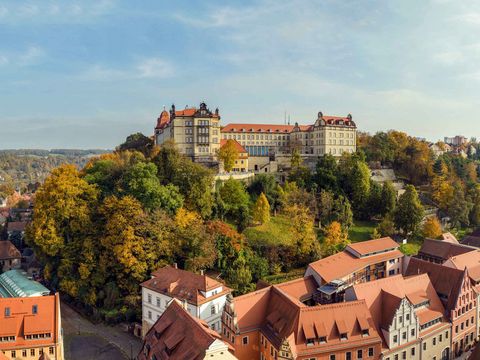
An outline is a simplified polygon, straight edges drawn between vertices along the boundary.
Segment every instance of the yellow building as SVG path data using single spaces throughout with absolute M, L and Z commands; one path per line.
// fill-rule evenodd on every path
M 233 140 L 238 153 L 238 157 L 235 161 L 232 171 L 232 172 L 236 172 L 243 173 L 248 172 L 248 164 L 249 158 L 248 153 L 244 147 L 237 141 Z M 222 139 L 220 148 L 221 148 L 226 145 L 228 140 Z M 221 169 L 223 169 L 223 164 L 221 164 Z
M 201 103 L 198 109 L 194 107 L 181 110 L 176 110 L 174 104 L 168 113 L 165 109 L 159 116 L 155 130 L 155 141 L 158 146 L 169 140 L 173 140 L 181 153 L 191 157 L 193 161 L 202 162 L 211 162 L 216 161 L 216 154 L 220 147 L 220 118 L 218 108 L 213 112 L 210 111 L 205 103 Z

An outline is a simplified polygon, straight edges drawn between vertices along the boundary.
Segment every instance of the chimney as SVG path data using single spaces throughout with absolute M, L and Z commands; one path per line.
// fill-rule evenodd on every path
M 178 265 L 175 261 L 173 264 L 173 267 L 176 269 L 178 269 Z
M 204 270 L 202 270 L 204 269 L 200 270 L 200 273 L 203 277 L 204 273 Z

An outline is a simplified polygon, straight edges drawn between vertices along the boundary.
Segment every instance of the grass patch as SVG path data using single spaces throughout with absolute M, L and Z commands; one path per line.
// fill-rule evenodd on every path
M 292 237 L 290 231 L 290 220 L 283 216 L 271 217 L 270 222 L 257 226 L 248 228 L 244 230 L 244 234 L 248 240 L 249 244 L 253 246 L 278 245 L 292 245 Z
M 305 268 L 301 268 L 297 269 L 294 269 L 286 273 L 282 273 L 271 275 L 266 276 L 263 280 L 269 283 L 270 284 L 277 284 L 303 277 L 303 276 L 305 272 Z
M 350 227 L 349 232 L 349 238 L 352 243 L 364 241 L 373 239 L 371 236 L 375 228 L 378 225 L 372 221 L 354 221 L 354 224 Z
M 399 249 L 403 254 L 408 255 L 416 255 L 421 247 L 421 244 L 418 242 L 412 242 L 405 244 L 401 244 Z

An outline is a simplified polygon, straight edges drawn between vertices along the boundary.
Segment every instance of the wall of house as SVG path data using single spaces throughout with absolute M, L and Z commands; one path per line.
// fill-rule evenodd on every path
M 21 260 L 19 259 L 3 259 L 1 260 L 0 261 L 0 270 L 1 268 L 3 273 L 4 272 L 14 269 L 20 269 L 21 265 Z
M 29 347 L 23 348 L 21 347 L 10 350 L 8 349 L 2 349 L 5 356 L 9 359 L 19 359 L 36 360 L 40 357 L 43 352 L 48 355 L 51 360 L 63 360 L 62 350 L 60 344 L 51 344 L 51 346 Z
M 205 303 L 200 305 L 198 311 L 199 313 L 197 317 L 207 322 L 210 327 L 218 332 L 222 331 L 221 330 L 221 322 L 222 314 L 226 301 L 226 295 L 223 295 Z M 212 305 L 216 311 L 212 314 Z
M 448 327 L 444 327 L 441 329 L 432 333 L 427 336 L 422 338 L 421 347 L 421 359 L 431 359 L 435 358 L 441 360 L 443 352 L 450 353 L 450 347 L 451 331 L 450 324 L 447 324 Z
M 404 298 L 396 311 L 388 330 L 389 331 L 383 330 L 385 339 L 389 348 L 393 348 L 404 345 L 417 339 L 419 334 L 419 323 L 414 311 L 414 307 Z

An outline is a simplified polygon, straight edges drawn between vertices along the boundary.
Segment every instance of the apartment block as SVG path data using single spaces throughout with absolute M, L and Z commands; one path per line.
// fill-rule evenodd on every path
M 393 239 L 386 237 L 352 244 L 348 245 L 344 251 L 309 264 L 304 276 L 313 276 L 320 287 L 317 301 L 323 304 L 343 301 L 345 290 L 353 285 L 387 277 L 402 273 L 403 260 L 403 254 L 398 250 L 399 246 Z

